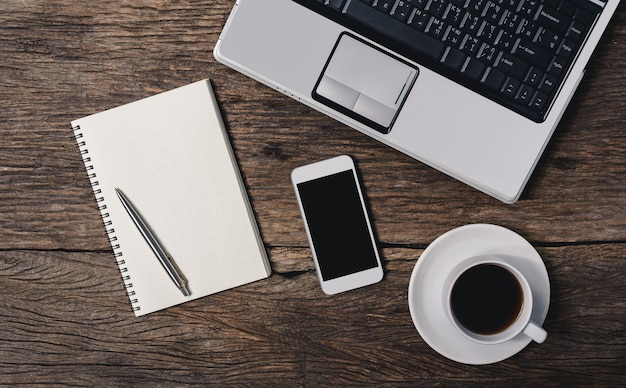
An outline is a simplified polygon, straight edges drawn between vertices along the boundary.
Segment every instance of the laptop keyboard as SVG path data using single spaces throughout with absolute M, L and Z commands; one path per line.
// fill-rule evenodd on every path
M 330 0 L 294 0 L 391 49 L 537 122 L 543 121 L 586 37 L 602 8 L 587 0 Z

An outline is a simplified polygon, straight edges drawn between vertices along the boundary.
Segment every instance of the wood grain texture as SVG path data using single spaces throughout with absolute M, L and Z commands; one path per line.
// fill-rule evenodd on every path
M 84 384 L 103 380 L 110 384 L 215 384 L 279 383 L 283 385 L 464 383 L 556 385 L 567 381 L 606 384 L 622 382 L 626 339 L 623 334 L 626 291 L 613 285 L 626 281 L 625 245 L 604 244 L 595 246 L 540 248 L 552 281 L 552 302 L 545 326 L 550 334 L 545 344 L 531 344 L 522 352 L 504 362 L 485 366 L 469 366 L 446 360 L 429 348 L 414 330 L 407 306 L 406 286 L 420 249 L 392 248 L 381 250 L 385 261 L 385 280 L 375 286 L 332 297 L 324 295 L 319 288 L 307 248 L 275 248 L 270 250 L 274 272 L 269 279 L 198 300 L 138 319 L 133 318 L 108 252 L 81 253 L 12 251 L 0 253 L 1 270 L 7 279 L 3 288 L 12 290 L 2 300 L 2 342 L 0 374 L 4 383 L 18 382 Z
M 587 74 L 519 203 L 507 206 L 356 132 L 215 62 L 211 52 L 234 1 L 190 1 L 78 2 L 27 0 L 0 1 L 0 331 L 0 385 L 24 384 L 111 385 L 286 385 L 290 386 L 363 385 L 601 385 L 622 385 L 626 363 L 626 261 L 626 98 L 625 93 L 626 13 L 621 6 L 589 65 Z M 71 120 L 205 78 L 211 78 L 274 270 L 271 278 L 140 318 L 132 314 L 69 127 Z M 493 365 L 471 366 L 452 362 L 434 352 L 416 332 L 407 309 L 407 287 L 410 274 L 423 249 L 441 233 L 461 225 L 480 222 L 500 224 L 526 236 L 543 257 L 552 283 L 551 304 L 545 326 L 550 335 L 543 345 L 532 344 L 510 359 Z M 325 296 L 319 288 L 289 178 L 293 167 L 342 153 L 351 154 L 357 161 L 385 264 L 385 280 L 378 285 L 332 297 Z

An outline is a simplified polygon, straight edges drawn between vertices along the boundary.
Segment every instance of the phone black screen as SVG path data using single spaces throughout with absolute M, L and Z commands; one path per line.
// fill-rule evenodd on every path
M 353 171 L 349 170 L 306 182 L 297 185 L 312 241 L 317 257 L 322 277 L 326 281 L 364 270 L 376 267 L 378 264 L 375 253 L 375 247 L 370 236 L 365 214 L 362 207 Z

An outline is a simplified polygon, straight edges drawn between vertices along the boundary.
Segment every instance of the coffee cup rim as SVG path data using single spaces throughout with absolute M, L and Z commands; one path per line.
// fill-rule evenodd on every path
M 523 332 L 531 319 L 533 304 L 532 290 L 525 276 L 516 268 L 501 257 L 494 255 L 481 255 L 471 257 L 462 261 L 451 270 L 444 283 L 443 294 L 444 303 L 447 317 L 458 331 L 467 338 L 475 342 L 483 344 L 498 344 L 510 340 Z M 513 323 L 503 330 L 497 333 L 491 334 L 481 334 L 473 332 L 465 328 L 457 319 L 452 309 L 451 302 L 451 295 L 453 287 L 460 276 L 470 269 L 483 264 L 488 264 L 497 265 L 509 271 L 518 281 L 522 289 L 522 295 L 523 299 L 521 308 L 518 316 Z

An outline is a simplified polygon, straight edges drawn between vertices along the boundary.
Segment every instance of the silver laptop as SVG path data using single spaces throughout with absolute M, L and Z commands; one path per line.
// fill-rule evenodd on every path
M 617 0 L 333 0 L 237 0 L 214 51 L 217 60 L 400 151 L 506 203 L 512 203 L 518 199 L 561 117 L 585 72 L 585 67 L 618 4 Z

